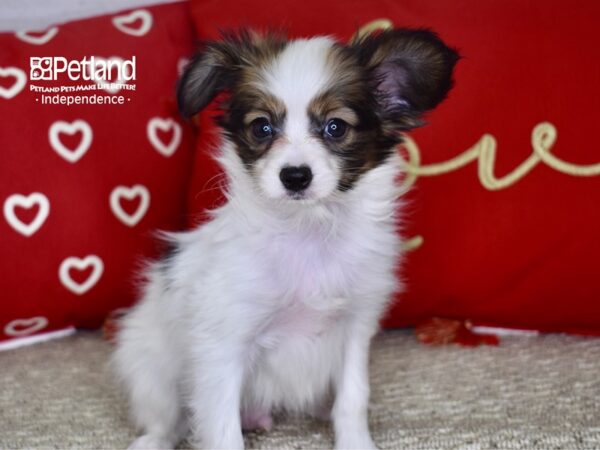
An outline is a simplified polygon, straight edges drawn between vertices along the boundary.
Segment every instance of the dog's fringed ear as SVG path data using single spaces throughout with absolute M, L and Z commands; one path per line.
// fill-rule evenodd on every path
M 237 63 L 235 54 L 227 51 L 227 47 L 223 43 L 213 42 L 208 42 L 200 53 L 199 52 L 186 67 L 177 87 L 177 93 L 179 109 L 182 115 L 187 119 L 205 108 L 220 92 L 231 88 L 235 78 L 235 68 Z
M 285 37 L 280 33 L 272 31 L 261 34 L 249 29 L 242 29 L 235 32 L 223 32 L 221 41 L 206 42 L 203 50 L 188 64 L 178 84 L 178 100 L 179 108 L 183 116 L 190 117 L 203 109 L 222 91 L 232 89 L 245 67 L 260 65 L 282 50 L 286 42 Z
M 383 120 L 393 122 L 398 129 L 405 130 L 421 125 L 421 117 L 423 113 L 433 108 L 444 99 L 453 84 L 452 73 L 459 56 L 457 52 L 443 43 L 435 33 L 421 29 L 390 29 L 375 34 L 371 34 L 357 40 L 350 46 L 357 52 L 360 64 L 366 68 L 377 96 L 379 111 Z

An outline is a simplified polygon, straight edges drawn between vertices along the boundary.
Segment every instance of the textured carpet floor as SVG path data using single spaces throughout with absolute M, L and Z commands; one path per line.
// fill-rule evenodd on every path
M 535 337 L 506 338 L 499 347 L 462 348 L 421 346 L 408 332 L 387 332 L 375 339 L 371 368 L 373 392 L 370 416 L 374 439 L 382 449 L 600 449 L 600 339 L 588 339 L 554 335 Z M 111 347 L 94 333 L 82 333 L 73 337 L 28 348 L 0 353 L 0 448 L 125 448 L 134 437 L 134 431 L 128 424 L 125 404 L 105 367 Z M 332 448 L 332 437 L 330 424 L 282 417 L 269 434 L 247 434 L 246 443 L 249 448 L 268 449 Z

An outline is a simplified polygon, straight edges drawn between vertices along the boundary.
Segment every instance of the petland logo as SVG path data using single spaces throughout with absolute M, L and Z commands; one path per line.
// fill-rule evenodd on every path
M 85 57 L 80 60 L 69 60 L 65 57 L 56 56 L 52 57 L 30 57 L 30 82 L 49 82 L 44 85 L 30 84 L 30 91 L 52 95 L 41 95 L 41 104 L 124 104 L 125 100 L 131 101 L 131 98 L 116 94 L 122 90 L 129 91 L 135 91 L 136 71 L 136 56 L 126 59 L 114 56 L 109 58 L 104 58 L 96 56 Z M 85 91 L 99 91 L 99 89 L 114 95 L 94 94 L 83 96 L 74 93 Z M 57 85 L 59 81 L 67 84 Z M 35 99 L 39 102 L 40 98 Z

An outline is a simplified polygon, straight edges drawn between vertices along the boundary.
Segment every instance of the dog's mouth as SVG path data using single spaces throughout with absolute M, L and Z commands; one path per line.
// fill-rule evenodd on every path
M 318 197 L 314 192 L 308 190 L 296 192 L 286 191 L 285 194 L 279 199 L 282 201 L 293 207 L 310 207 L 320 203 L 325 199 Z
M 310 199 L 310 196 L 305 192 L 307 191 L 286 191 L 286 198 L 295 201 L 305 200 Z

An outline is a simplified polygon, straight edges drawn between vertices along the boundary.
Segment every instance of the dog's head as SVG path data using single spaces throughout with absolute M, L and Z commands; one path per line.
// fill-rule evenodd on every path
M 179 84 L 179 105 L 184 116 L 191 116 L 204 108 L 222 91 L 229 92 L 222 106 L 223 113 L 219 121 L 226 138 L 231 141 L 245 169 L 264 196 L 270 199 L 319 201 L 341 191 L 351 190 L 364 174 L 386 160 L 400 141 L 402 132 L 420 125 L 422 115 L 444 99 L 452 85 L 452 70 L 458 58 L 457 52 L 446 46 L 433 32 L 422 30 L 395 29 L 368 36 L 346 46 L 326 37 L 288 41 L 274 34 L 262 35 L 247 31 L 225 36 L 222 41 L 208 42 L 201 53 L 189 64 Z

